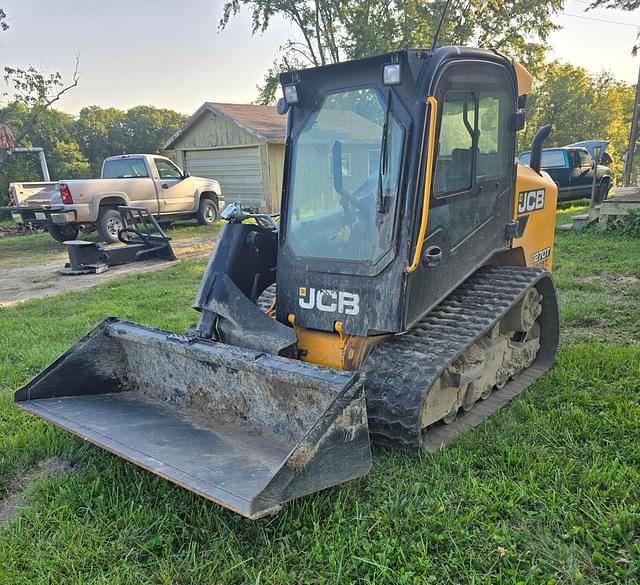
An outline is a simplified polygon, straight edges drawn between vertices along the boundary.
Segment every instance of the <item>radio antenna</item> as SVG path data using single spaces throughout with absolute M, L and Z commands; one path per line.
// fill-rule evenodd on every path
M 444 21 L 447 14 L 448 8 L 451 0 L 446 0 L 440 19 L 436 32 L 434 36 L 431 51 L 432 52 L 434 51 Z

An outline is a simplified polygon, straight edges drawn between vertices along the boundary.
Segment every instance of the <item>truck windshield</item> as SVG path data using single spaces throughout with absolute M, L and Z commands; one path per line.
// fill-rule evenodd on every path
M 293 140 L 290 185 L 287 214 L 286 235 L 288 244 L 296 256 L 374 263 L 390 249 L 399 185 L 404 131 L 378 92 L 373 87 L 332 93 L 326 96 L 318 109 L 309 115 L 299 136 Z

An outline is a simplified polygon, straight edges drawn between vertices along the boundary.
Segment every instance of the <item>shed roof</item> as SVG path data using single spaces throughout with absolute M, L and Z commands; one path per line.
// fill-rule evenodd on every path
M 269 143 L 284 143 L 286 130 L 286 116 L 278 115 L 274 106 L 270 106 L 247 104 L 235 104 L 211 102 L 205 102 L 183 125 L 169 140 L 164 146 L 164 150 L 174 148 L 176 143 L 181 137 L 186 132 L 196 123 L 204 113 L 209 112 L 222 117 L 253 135 Z

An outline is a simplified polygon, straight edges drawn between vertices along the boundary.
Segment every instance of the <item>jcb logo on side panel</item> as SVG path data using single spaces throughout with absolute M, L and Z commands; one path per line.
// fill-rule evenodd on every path
M 545 189 L 540 189 L 524 192 L 519 192 L 518 213 L 521 214 L 543 209 L 545 201 Z
M 304 309 L 317 309 L 324 312 L 335 312 L 348 315 L 355 315 L 359 314 L 359 295 L 354 293 L 332 290 L 301 287 L 299 289 L 299 306 Z

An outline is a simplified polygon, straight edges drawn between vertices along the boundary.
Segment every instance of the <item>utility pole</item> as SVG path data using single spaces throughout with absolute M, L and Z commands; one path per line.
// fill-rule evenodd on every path
M 636 90 L 634 104 L 634 108 L 628 146 L 624 163 L 623 176 L 623 186 L 628 187 L 630 183 L 633 166 L 633 161 L 637 139 L 638 127 L 638 120 L 640 116 L 640 106 L 639 102 L 640 98 L 640 68 L 639 66 L 638 80 L 636 86 Z M 635 45 L 632 50 L 632 54 L 635 58 L 638 52 L 638 45 Z
M 640 106 L 639 102 L 640 94 L 640 67 L 639 69 L 639 75 L 636 90 L 633 115 L 631 128 L 625 162 L 624 164 L 623 181 L 624 187 L 628 187 L 630 182 L 633 165 L 633 161 L 638 129 L 638 119 L 640 115 Z

